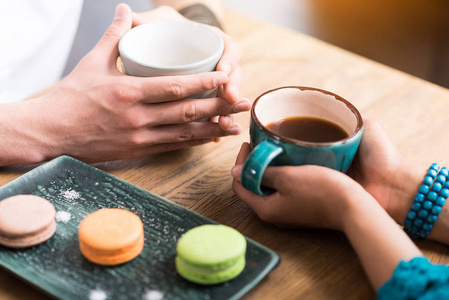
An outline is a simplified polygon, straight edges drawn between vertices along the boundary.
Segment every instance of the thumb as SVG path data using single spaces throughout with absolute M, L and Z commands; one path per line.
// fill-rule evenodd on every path
M 265 171 L 263 175 L 261 184 L 266 187 L 272 188 L 273 189 L 278 190 L 283 186 L 280 186 L 282 182 L 282 181 L 278 180 L 283 177 L 284 173 L 285 166 L 268 166 Z
M 132 25 L 132 12 L 129 6 L 121 2 L 116 8 L 115 15 L 114 19 L 112 23 L 107 29 L 103 36 L 97 44 L 95 48 L 99 51 L 105 54 L 110 53 L 111 54 L 110 58 L 114 64 L 118 56 L 118 44 L 121 38 L 125 33 L 131 29 Z

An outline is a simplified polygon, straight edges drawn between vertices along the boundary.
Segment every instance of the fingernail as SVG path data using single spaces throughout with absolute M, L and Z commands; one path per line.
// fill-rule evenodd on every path
M 240 125 L 236 123 L 237 124 L 233 124 L 231 128 L 226 132 L 226 135 L 237 135 L 241 133 L 241 127 Z
M 237 165 L 235 166 L 231 169 L 231 173 L 234 178 L 240 181 L 240 177 L 242 170 L 242 165 Z
M 114 19 L 119 19 L 124 17 L 127 13 L 127 9 L 126 5 L 122 4 L 120 4 L 116 6 L 115 15 Z
M 234 106 L 234 112 L 236 113 L 245 111 L 249 111 L 251 109 L 251 105 L 248 100 L 245 99 L 245 100 L 238 103 Z
M 218 71 L 214 73 L 216 74 L 215 81 L 215 86 L 218 86 L 223 84 L 227 82 L 228 80 L 228 76 L 224 72 Z
M 230 64 L 229 63 L 225 63 L 225 64 L 221 66 L 220 70 L 224 72 L 228 75 L 230 75 L 232 69 Z
M 231 128 L 232 124 L 232 119 L 228 116 L 221 116 L 222 122 L 224 122 L 225 128 L 222 128 L 226 131 L 227 131 Z
M 239 91 L 238 87 L 234 86 L 229 86 L 231 87 L 227 87 L 227 93 L 226 93 L 232 102 L 230 103 L 234 102 L 235 103 L 242 99 L 237 98 L 239 97 Z

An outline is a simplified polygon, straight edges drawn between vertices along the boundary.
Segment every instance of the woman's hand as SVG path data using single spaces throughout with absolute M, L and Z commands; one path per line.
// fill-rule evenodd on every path
M 365 120 L 365 129 L 359 150 L 347 174 L 360 184 L 363 188 L 375 198 L 378 202 L 398 223 L 402 224 L 404 220 L 420 184 L 426 172 L 425 168 L 422 167 L 409 161 L 400 154 L 389 138 L 383 127 L 379 122 L 370 120 Z M 288 176 L 297 176 L 302 168 L 298 168 L 294 173 Z M 322 169 L 320 172 L 330 175 L 329 171 L 325 172 Z M 341 174 L 332 174 L 339 179 Z M 323 178 L 315 178 L 319 182 L 323 180 Z M 283 167 L 287 170 L 295 167 Z M 313 177 L 309 177 L 304 180 L 311 180 Z
M 353 163 L 348 171 L 348 175 L 361 184 L 398 223 L 402 223 L 418 189 L 426 173 L 425 167 L 420 166 L 408 160 L 398 151 L 389 138 L 383 127 L 379 122 L 371 120 L 364 120 L 365 128 L 360 147 Z
M 395 268 L 401 260 L 409 260 L 414 257 L 423 255 L 417 247 L 371 195 L 367 192 L 355 181 L 343 173 L 327 168 L 313 165 L 295 166 L 268 167 L 263 178 L 263 184 L 276 190 L 273 194 L 266 196 L 259 196 L 247 190 L 240 184 L 239 180 L 243 162 L 249 153 L 249 145 L 245 143 L 242 147 L 232 172 L 234 177 L 233 188 L 236 194 L 253 209 L 262 220 L 282 226 L 295 227 L 314 227 L 340 230 L 344 232 L 357 254 L 372 285 L 376 290 L 390 278 Z
M 350 211 L 353 199 L 356 198 L 357 193 L 366 193 L 360 185 L 343 173 L 324 167 L 310 165 L 302 166 L 286 166 L 268 167 L 263 178 L 263 185 L 275 189 L 274 193 L 267 196 L 259 196 L 245 189 L 240 182 L 240 176 L 243 164 L 250 151 L 249 144 L 244 143 L 236 160 L 236 166 L 232 169 L 233 181 L 233 188 L 236 194 L 253 209 L 262 220 L 284 227 L 308 227 L 325 228 L 342 230 L 342 222 Z

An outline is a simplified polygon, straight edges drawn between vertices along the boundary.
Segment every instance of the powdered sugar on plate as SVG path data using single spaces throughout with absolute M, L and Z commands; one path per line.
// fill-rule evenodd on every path
M 58 211 L 55 216 L 57 222 L 67 223 L 71 218 L 71 214 L 69 212 L 63 211 Z
M 61 191 L 61 195 L 67 200 L 69 200 L 69 201 L 78 199 L 80 197 L 80 193 L 76 191 L 71 189 L 68 189 L 64 191 Z
M 102 290 L 97 288 L 98 289 L 92 290 L 90 291 L 89 296 L 89 300 L 105 300 L 107 299 L 107 295 L 105 291 Z
M 162 300 L 164 297 L 164 293 L 160 291 L 156 290 L 149 290 L 145 292 L 143 299 L 146 300 Z

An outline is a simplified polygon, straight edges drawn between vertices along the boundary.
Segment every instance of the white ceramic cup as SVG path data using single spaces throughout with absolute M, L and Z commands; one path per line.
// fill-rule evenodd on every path
M 146 77 L 184 75 L 195 74 L 213 71 L 221 57 L 224 49 L 224 41 L 218 33 L 208 26 L 196 22 L 179 20 L 180 21 L 160 21 L 143 24 L 135 27 L 126 33 L 121 39 L 119 43 L 119 49 L 122 66 L 126 74 L 134 76 Z M 194 95 L 201 98 L 214 97 L 216 94 L 216 90 Z

